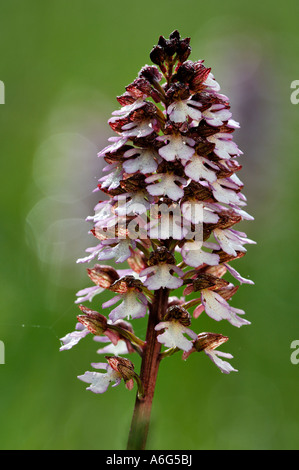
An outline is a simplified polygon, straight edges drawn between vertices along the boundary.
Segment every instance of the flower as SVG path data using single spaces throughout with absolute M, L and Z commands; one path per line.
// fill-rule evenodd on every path
M 136 351 L 136 348 L 132 344 L 132 339 L 135 337 L 132 325 L 130 323 L 123 320 L 117 320 L 113 323 L 108 320 L 107 323 L 108 328 L 105 332 L 106 336 L 94 336 L 94 341 L 99 342 L 109 343 L 108 345 L 101 349 L 97 351 L 98 354 L 102 354 L 106 353 L 111 354 L 118 356 L 122 354 L 126 354 L 131 353 Z
M 167 196 L 174 201 L 176 201 L 181 198 L 184 194 L 183 189 L 178 186 L 176 182 L 183 184 L 187 181 L 183 178 L 174 174 L 166 173 L 162 174 L 156 174 L 149 177 L 146 180 L 147 183 L 151 183 L 155 181 L 160 180 L 160 182 L 155 184 L 149 185 L 146 190 L 153 196 Z
M 154 130 L 153 126 L 151 121 L 144 121 L 146 122 L 138 123 L 134 122 L 126 124 L 127 125 L 122 126 L 122 135 L 126 137 L 145 137 L 151 134 Z
M 131 254 L 130 247 L 132 243 L 132 240 L 128 239 L 121 240 L 117 239 L 110 239 L 102 242 L 101 250 L 98 254 L 98 260 L 104 260 L 115 259 L 115 263 L 121 263 L 128 259 Z
M 222 351 L 217 351 L 211 348 L 206 348 L 204 351 L 221 371 L 223 373 L 228 374 L 232 371 L 236 371 L 237 373 L 237 369 L 234 369 L 228 362 L 221 359 L 220 358 L 220 357 L 224 357 L 230 359 L 234 357 L 229 353 L 221 352 Z
M 138 390 L 138 398 L 153 391 L 159 363 L 164 358 L 181 350 L 184 360 L 193 352 L 204 352 L 222 372 L 227 374 L 235 370 L 226 359 L 232 359 L 231 354 L 216 349 L 229 338 L 217 333 L 195 333 L 204 313 L 217 322 L 225 320 L 237 328 L 251 323 L 244 317 L 245 311 L 230 305 L 231 299 L 242 284 L 254 284 L 249 278 L 240 274 L 231 263 L 247 254 L 247 245 L 256 243 L 235 227 L 238 223 L 254 219 L 244 209 L 247 203 L 243 190 L 244 185 L 238 174 L 242 167 L 238 160 L 243 154 L 234 141 L 234 133 L 240 126 L 232 117 L 229 98 L 220 92 L 220 85 L 203 60 L 190 61 L 190 38 L 183 38 L 176 29 L 168 38 L 161 36 L 149 55 L 155 65 L 145 65 L 117 99 L 119 109 L 115 110 L 108 122 L 115 136 L 108 138 L 109 144 L 97 154 L 105 163 L 94 192 L 99 195 L 93 214 L 85 220 L 92 225 L 90 232 L 97 240 L 96 245 L 86 249 L 86 254 L 78 263 L 97 262 L 86 271 L 94 285 L 77 291 L 77 301 L 81 310 L 75 330 L 62 338 L 61 350 L 70 349 L 91 332 L 96 343 L 107 343 L 97 351 L 101 354 L 109 353 L 106 363 L 91 362 L 93 367 L 105 372 L 89 371 L 78 377 L 89 385 L 88 389 L 100 394 L 124 380 L 127 389 L 131 390 L 135 380 Z M 144 340 L 136 336 L 128 320 L 135 320 L 148 315 L 148 325 Z M 102 305 L 101 313 L 87 308 L 80 303 L 93 301 L 105 290 L 108 294 Z M 121 355 L 138 353 L 142 361 L 140 378 L 134 371 L 133 363 Z M 227 275 L 237 281 L 238 286 L 226 279 Z M 101 263 L 107 260 L 121 269 Z M 183 296 L 174 290 L 182 288 Z
M 198 182 L 202 179 L 211 183 L 215 182 L 218 179 L 214 170 L 218 170 L 218 166 L 211 162 L 207 159 L 197 154 L 193 154 L 186 165 L 185 170 L 186 175 L 193 180 Z
M 201 265 L 205 264 L 213 266 L 218 265 L 219 261 L 219 257 L 217 254 L 208 252 L 202 249 L 203 243 L 199 241 L 188 241 L 183 244 L 182 250 L 182 255 L 185 263 L 190 266 L 195 267 L 201 266 Z
M 120 301 L 122 301 L 120 305 L 112 310 L 109 315 L 110 321 L 114 322 L 119 319 L 128 318 L 132 318 L 132 319 L 144 317 L 146 313 L 147 307 L 147 300 L 144 294 L 132 291 L 121 295 L 116 296 L 109 301 L 103 303 L 102 307 L 105 308 L 109 307 Z
M 149 260 L 150 266 L 141 271 L 140 276 L 148 276 L 144 284 L 149 290 L 157 290 L 161 288 L 175 289 L 183 285 L 183 280 L 179 278 L 174 277 L 172 274 L 173 271 L 179 275 L 183 275 L 183 271 L 176 266 L 174 257 L 165 247 L 161 247 L 151 253 Z
M 123 164 L 124 170 L 128 173 L 135 173 L 139 171 L 143 174 L 146 174 L 155 172 L 158 166 L 158 162 L 160 159 L 159 154 L 153 149 L 132 148 L 126 151 L 124 155 L 127 159 Z M 133 156 L 136 158 L 128 158 Z
M 169 143 L 159 149 L 159 155 L 167 161 L 173 161 L 177 158 L 181 160 L 188 160 L 191 158 L 195 151 L 192 147 L 196 142 L 191 138 L 186 137 L 179 134 L 173 135 L 166 135 L 157 137 L 157 141 L 167 141 Z
M 221 132 L 207 137 L 207 141 L 215 144 L 214 153 L 221 159 L 229 159 L 233 156 L 237 156 L 242 155 L 243 152 L 239 150 L 238 146 L 233 141 L 233 136 L 229 133 Z
M 74 346 L 83 338 L 90 332 L 87 328 L 83 327 L 79 322 L 76 326 L 76 327 L 75 331 L 69 333 L 60 339 L 60 341 L 64 344 L 60 347 L 60 351 L 67 350 L 71 349 Z
M 102 373 L 86 371 L 83 375 L 79 375 L 78 378 L 84 382 L 89 383 L 91 385 L 85 389 L 89 390 L 95 393 L 102 393 L 106 392 L 111 382 L 116 382 L 112 386 L 114 387 L 120 384 L 122 378 L 120 372 L 116 371 L 110 366 L 108 364 L 102 363 L 102 365 L 98 364 L 98 368 L 106 370 L 106 373 Z
M 225 108 L 225 105 L 221 104 L 214 104 L 208 109 L 202 112 L 202 116 L 206 121 L 209 125 L 217 127 L 222 126 L 224 122 L 229 120 L 231 116 L 231 112 L 229 110 Z
M 167 110 L 170 120 L 176 123 L 181 123 L 185 121 L 189 117 L 194 120 L 199 121 L 202 115 L 200 110 L 195 108 L 201 108 L 201 103 L 190 99 L 188 100 L 182 100 L 176 101 L 170 104 Z
M 94 368 L 106 370 L 106 373 L 90 372 L 88 370 L 85 374 L 78 376 L 79 379 L 87 383 L 92 384 L 86 389 L 96 393 L 104 393 L 108 388 L 111 382 L 115 382 L 112 387 L 118 386 L 123 378 L 127 387 L 130 391 L 133 387 L 133 379 L 137 378 L 137 375 L 134 371 L 134 367 L 131 361 L 127 359 L 118 357 L 114 357 L 106 356 L 108 363 L 100 363 L 94 364 Z
M 238 371 L 232 367 L 230 363 L 219 358 L 224 357 L 230 359 L 234 357 L 231 354 L 215 350 L 217 347 L 227 341 L 229 338 L 220 334 L 208 333 L 200 333 L 197 337 L 193 344 L 193 348 L 183 354 L 183 359 L 186 360 L 189 355 L 193 352 L 198 351 L 196 352 L 204 351 L 207 356 L 212 360 L 222 373 L 228 374 L 233 371 Z
M 148 276 L 144 284 L 146 286 L 151 290 L 156 290 L 162 288 L 175 289 L 181 287 L 183 283 L 182 279 L 177 278 L 172 275 L 171 271 L 173 271 L 180 275 L 183 275 L 183 271 L 174 264 L 161 263 L 158 265 L 152 266 L 145 269 L 139 274 L 142 276 Z
M 250 324 L 250 322 L 238 316 L 239 315 L 244 315 L 245 313 L 243 310 L 231 307 L 225 299 L 218 293 L 209 289 L 203 289 L 201 292 L 202 305 L 203 304 L 205 308 L 205 312 L 212 318 L 217 321 L 224 319 L 228 320 L 233 326 L 239 327 L 243 325 Z
M 181 349 L 186 352 L 190 350 L 193 346 L 192 341 L 189 340 L 183 335 L 186 334 L 195 341 L 197 338 L 197 334 L 192 331 L 189 327 L 191 323 L 191 317 L 187 310 L 178 304 L 174 304 L 176 305 L 169 306 L 163 321 L 157 324 L 155 328 L 156 331 L 165 330 L 163 333 L 158 335 L 158 341 L 163 344 L 167 347 L 172 348 L 177 348 Z
M 98 336 L 97 341 L 109 343 L 110 344 L 108 344 L 102 348 L 98 349 L 97 352 L 99 354 L 112 354 L 116 356 L 125 355 L 129 353 L 134 351 L 134 349 L 131 351 L 128 348 L 127 344 L 124 340 L 120 340 L 116 343 L 118 344 L 114 344 L 106 337 L 99 337 Z M 95 367 L 95 363 L 90 364 L 94 367 Z
M 124 170 L 122 166 L 114 163 L 113 168 L 114 166 L 114 171 L 113 171 L 107 175 L 106 175 L 99 179 L 99 182 L 101 182 L 101 188 L 102 190 L 106 188 L 109 190 L 112 190 L 120 186 L 120 182 L 123 178 L 124 172 Z M 111 170 L 111 167 L 105 167 L 102 171 L 107 171 Z
M 124 318 L 139 318 L 145 316 L 147 308 L 147 297 L 142 293 L 143 285 L 140 280 L 131 275 L 129 275 L 121 278 L 116 281 L 110 286 L 110 290 L 119 294 L 103 304 L 102 307 L 105 308 L 109 307 L 121 300 L 121 304 L 110 312 L 109 317 L 113 323 Z
M 97 286 L 93 286 L 78 291 L 76 294 L 78 297 L 75 303 L 80 303 L 85 301 L 89 301 L 91 302 L 94 297 L 104 291 L 104 288 L 102 288 Z
M 247 238 L 245 233 L 233 230 L 234 229 L 227 229 L 223 230 L 216 228 L 214 231 L 214 235 L 219 244 L 223 251 L 230 255 L 237 256 L 237 251 L 246 252 L 243 244 L 250 243 L 255 243 L 255 242 Z
M 181 324 L 179 321 L 164 321 L 155 326 L 155 330 L 158 331 L 165 329 L 164 333 L 158 335 L 158 341 L 163 344 L 167 347 L 172 348 L 176 347 L 185 351 L 189 351 L 192 347 L 192 342 L 183 335 L 186 334 L 193 339 L 197 339 L 197 334 L 190 329 Z

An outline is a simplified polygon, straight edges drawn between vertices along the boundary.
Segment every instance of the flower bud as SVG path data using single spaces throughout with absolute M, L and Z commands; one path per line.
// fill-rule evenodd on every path
M 210 349 L 214 349 L 226 342 L 229 338 L 221 334 L 209 333 L 202 333 L 198 335 L 198 339 L 194 341 L 194 348 L 195 348 L 197 352 L 199 352 L 207 348 Z
M 144 66 L 139 73 L 139 76 L 146 79 L 147 80 L 151 83 L 154 84 L 157 82 L 160 82 L 162 78 L 162 76 L 158 69 L 154 66 L 150 66 L 146 65 L 148 66 Z
M 112 368 L 113 369 L 120 374 L 124 381 L 128 390 L 132 390 L 134 383 L 134 378 L 138 384 L 139 380 L 139 378 L 135 372 L 133 363 L 129 360 L 125 358 L 114 356 L 113 357 L 109 356 L 105 356 L 109 364 Z
M 127 275 L 117 280 L 110 286 L 110 290 L 117 293 L 122 294 L 126 293 L 130 289 L 139 290 L 137 291 L 142 291 L 143 284 L 140 280 L 131 275 Z
M 163 321 L 173 321 L 171 320 L 178 321 L 183 325 L 186 326 L 190 326 L 191 324 L 191 317 L 188 311 L 184 308 L 179 305 L 174 305 L 169 307 L 163 319 Z
M 200 290 L 209 288 L 216 289 L 227 286 L 229 282 L 223 279 L 217 277 L 211 274 L 199 274 L 197 278 L 196 279 L 192 281 L 194 291 L 198 291 Z
M 126 368 L 126 373 L 123 375 L 128 378 L 130 374 L 130 372 L 134 371 L 134 367 L 133 363 L 129 360 L 125 358 L 114 356 L 105 356 L 109 364 L 115 371 L 119 371 L 119 366 L 122 366 L 125 370 Z
M 86 306 L 80 305 L 79 307 L 84 314 L 85 315 L 78 315 L 77 317 L 78 321 L 86 327 L 89 331 L 95 335 L 101 335 L 106 331 L 107 327 L 107 321 L 106 317 L 97 312 L 85 307 Z
M 118 278 L 119 280 L 119 276 L 117 272 L 113 267 L 106 265 L 100 265 L 96 264 L 92 269 L 87 269 L 87 271 L 88 275 L 93 282 L 97 285 L 104 288 L 109 288 Z
M 153 266 L 161 263 L 174 264 L 175 264 L 175 258 L 165 246 L 162 246 L 157 248 L 152 252 L 151 253 L 149 257 L 148 264 L 149 266 Z
M 137 250 L 133 251 L 132 249 L 131 254 L 132 252 L 131 256 L 127 259 L 127 261 L 132 270 L 138 274 L 144 269 L 145 269 L 147 265 L 147 261 L 145 256 L 143 252 Z
M 158 45 L 154 47 L 150 53 L 150 58 L 153 63 L 158 65 L 161 67 L 166 58 L 166 55 L 163 48 L 160 46 Z M 166 70 L 164 66 L 163 67 L 163 71 Z

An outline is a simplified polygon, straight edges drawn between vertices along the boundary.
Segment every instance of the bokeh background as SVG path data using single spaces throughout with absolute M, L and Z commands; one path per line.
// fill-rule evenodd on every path
M 96 352 L 98 345 L 88 337 L 70 351 L 59 352 L 60 338 L 74 329 L 78 308 L 74 303 L 76 291 L 90 285 L 84 266 L 76 264 L 76 259 L 83 256 L 85 248 L 94 244 L 85 218 L 92 213 L 98 196 L 92 192 L 101 173 L 97 152 L 104 147 L 112 134 L 107 122 L 112 111 L 120 106 L 115 99 L 136 76 L 140 68 L 149 61 L 149 53 L 161 33 L 167 36 L 175 29 L 192 38 L 192 60 L 205 59 L 221 86 L 221 91 L 230 97 L 234 118 L 242 124 L 234 137 L 243 151 L 241 176 L 248 201 L 247 210 L 256 218 L 242 227 L 257 244 L 248 246 L 248 254 L 236 264 L 238 271 L 256 281 L 254 286 L 242 286 L 233 299 L 233 305 L 244 309 L 252 325 L 237 329 L 225 322 L 217 323 L 203 315 L 198 321 L 198 331 L 214 331 L 230 336 L 230 341 L 220 348 L 235 355 L 232 364 L 239 372 L 224 376 L 205 355 L 193 355 L 184 363 L 179 354 L 162 362 L 154 401 L 152 425 L 148 445 L 149 449 L 298 449 L 299 434 L 298 365 L 291 363 L 291 342 L 299 340 L 298 295 L 298 139 L 299 107 L 290 102 L 291 82 L 299 78 L 298 2 L 287 0 L 282 4 L 265 1 L 242 2 L 234 0 L 207 2 L 199 0 L 145 1 L 57 0 L 42 2 L 35 0 L 0 1 L 0 79 L 5 83 L 5 104 L 0 106 L 1 203 L 1 299 L 0 338 L 5 346 L 5 364 L 0 364 L 0 449 L 125 449 L 136 392 L 129 392 L 122 385 L 102 395 L 93 395 L 76 377 L 90 368 L 90 361 L 101 361 Z M 141 319 L 135 325 L 136 333 L 143 336 L 147 325 Z

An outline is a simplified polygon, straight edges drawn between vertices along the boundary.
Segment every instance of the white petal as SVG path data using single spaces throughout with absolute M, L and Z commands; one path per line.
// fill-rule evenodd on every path
M 60 351 L 67 350 L 71 349 L 74 346 L 83 338 L 90 332 L 87 328 L 83 328 L 83 329 L 79 331 L 75 331 L 68 334 L 59 340 L 63 342 L 63 346 L 60 347 Z
M 224 230 L 219 229 L 215 229 L 213 233 L 215 237 L 223 251 L 230 255 L 235 256 L 237 255 L 237 251 L 247 252 L 243 245 L 245 242 L 243 244 L 242 239 L 241 239 L 233 234 L 231 230 L 228 229 Z
M 124 117 L 123 116 L 130 114 L 133 111 L 142 107 L 146 104 L 146 101 L 140 98 L 133 103 L 128 105 L 123 106 L 120 110 L 115 110 L 117 111 L 112 112 L 112 115 Z
M 170 274 L 170 269 L 174 269 L 172 265 L 164 264 L 154 266 L 155 269 L 154 274 L 147 278 L 147 280 L 143 283 L 151 290 L 156 290 L 162 288 L 162 287 L 171 289 L 175 289 L 182 286 L 183 280 L 175 277 Z
M 122 131 L 122 136 L 125 137 L 136 137 L 138 138 L 145 137 L 151 134 L 154 130 L 150 121 L 144 121 L 140 123 L 135 122 L 127 124 L 122 127 L 123 133 Z
M 113 381 L 118 385 L 121 381 L 121 377 L 119 373 L 115 371 L 109 366 L 107 368 L 107 373 L 90 372 L 88 371 L 84 374 L 77 377 L 81 380 L 87 383 L 90 383 L 90 386 L 86 389 L 96 393 L 104 393 L 108 388 L 109 384 Z
M 196 241 L 194 242 L 186 242 L 182 248 L 182 255 L 184 260 L 186 264 L 193 267 L 197 267 L 205 263 L 211 266 L 218 265 L 219 261 L 219 257 L 217 254 L 206 252 L 202 249 L 202 243 Z
M 158 155 L 157 153 L 151 150 L 147 149 L 131 149 L 124 154 L 125 157 L 133 155 L 137 153 L 140 155 L 123 163 L 124 170 L 128 173 L 134 173 L 138 171 L 144 174 L 151 173 L 156 171 L 158 165 L 155 159 Z
M 105 289 L 101 287 L 97 286 L 94 286 L 83 289 L 77 292 L 76 294 L 78 297 L 75 303 L 79 303 L 87 301 L 92 301 L 93 297 L 104 291 Z
M 186 183 L 186 180 L 175 175 L 166 173 L 162 175 L 152 175 L 154 176 L 162 178 L 161 182 L 154 184 L 148 186 L 147 189 L 150 194 L 154 196 L 158 196 L 160 195 L 167 196 L 173 200 L 176 201 L 181 198 L 184 194 L 184 190 L 176 184 L 176 180 L 182 183 Z M 150 182 L 154 179 L 150 177 L 146 179 L 146 182 Z
M 199 182 L 199 180 L 203 179 L 211 183 L 217 180 L 217 176 L 216 176 L 215 172 L 209 169 L 203 164 L 207 162 L 207 160 L 206 159 L 195 154 L 195 156 L 194 154 L 187 165 L 186 164 L 185 170 L 185 174 L 190 177 L 193 181 Z
M 101 188 L 107 188 L 109 191 L 118 187 L 120 182 L 123 178 L 123 170 L 122 166 L 119 166 L 113 171 L 108 175 L 106 175 L 99 180 L 99 182 L 103 182 L 101 184 Z
M 188 328 L 187 328 L 177 321 L 165 321 L 167 322 L 162 322 L 155 327 L 156 330 L 161 330 L 159 329 L 165 328 L 165 332 L 157 336 L 159 342 L 170 348 L 177 347 L 185 351 L 189 351 L 193 346 L 192 341 L 188 340 L 183 334 L 188 334 L 192 339 L 197 339 L 197 334 Z
M 136 292 L 130 292 L 123 295 L 123 302 L 117 307 L 111 311 L 109 315 L 109 319 L 114 323 L 119 319 L 128 318 L 128 319 L 132 318 L 132 319 L 144 317 L 146 313 L 146 305 L 142 304 L 138 299 Z
M 201 118 L 201 112 L 197 109 L 193 108 L 190 106 L 188 106 L 188 103 L 192 104 L 196 103 L 199 108 L 200 104 L 194 101 L 184 100 L 180 100 L 175 102 L 174 102 L 168 107 L 167 112 L 169 115 L 170 120 L 177 123 L 181 123 L 187 120 L 188 116 L 192 117 L 191 118 L 191 119 L 199 121 Z
M 232 135 L 228 133 L 220 133 L 207 137 L 207 140 L 212 143 L 215 143 L 215 147 L 214 152 L 222 159 L 230 159 L 232 154 L 233 155 L 241 155 L 242 153 L 238 148 L 236 144 L 232 141 Z
M 231 272 L 229 273 L 242 284 L 242 283 L 249 284 L 253 284 L 255 283 L 251 280 L 243 277 L 233 268 L 227 263 L 224 263 L 224 264 L 229 272 Z
M 217 293 L 213 291 L 206 289 L 202 289 L 201 294 L 202 302 L 205 308 L 205 312 L 212 318 L 217 321 L 225 319 L 229 321 L 233 326 L 240 327 L 246 324 L 250 324 L 250 322 L 240 317 L 236 314 L 242 314 L 246 313 L 242 310 L 231 307 L 225 299 Z
M 221 371 L 223 373 L 227 374 L 233 371 L 238 371 L 232 367 L 231 364 L 226 361 L 224 361 L 217 356 L 223 356 L 229 358 L 230 358 L 234 357 L 230 354 L 226 353 L 222 353 L 219 351 L 217 351 L 206 348 L 204 351 L 216 365 Z
M 117 356 L 121 355 L 125 355 L 129 353 L 126 343 L 124 340 L 119 340 L 117 344 L 115 345 L 111 343 L 98 350 L 97 351 L 98 354 L 112 354 Z M 90 364 L 96 368 L 94 363 Z
M 218 82 L 215 80 L 214 76 L 210 71 L 210 73 L 204 83 L 205 87 L 206 86 L 214 91 L 218 91 L 220 90 L 220 86 Z
M 222 203 L 229 204 L 235 204 L 239 205 L 240 201 L 239 193 L 237 193 L 233 190 L 227 189 L 220 185 L 218 181 L 211 183 L 211 188 L 214 196 L 216 200 Z
M 131 256 L 131 253 L 129 248 L 132 241 L 128 240 L 120 240 L 117 244 L 116 246 L 103 249 L 103 251 L 99 253 L 98 258 L 100 260 L 104 260 L 111 259 L 115 258 L 115 263 L 119 263 L 123 262 Z
M 174 161 L 176 158 L 184 160 L 188 160 L 191 158 L 195 151 L 194 149 L 186 144 L 187 140 L 191 144 L 192 140 L 189 140 L 178 135 L 175 136 L 167 136 L 169 143 L 159 149 L 159 153 L 165 160 L 170 161 Z

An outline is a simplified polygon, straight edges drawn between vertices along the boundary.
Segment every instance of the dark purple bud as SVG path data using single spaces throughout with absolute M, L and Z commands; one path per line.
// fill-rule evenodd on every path
M 155 46 L 150 53 L 150 58 L 153 63 L 160 66 L 161 69 L 163 73 L 167 70 L 166 69 L 163 65 L 164 60 L 165 62 L 166 56 L 164 49 L 161 46 L 157 45 L 159 46 Z
M 191 52 L 191 47 L 189 46 L 190 42 L 190 38 L 185 38 L 180 41 L 177 53 L 180 64 L 181 63 L 185 62 L 188 58 Z
M 139 73 L 139 77 L 144 78 L 150 82 L 151 83 L 160 82 L 162 78 L 162 76 L 157 67 L 153 66 L 149 66 L 147 65 L 142 68 Z

